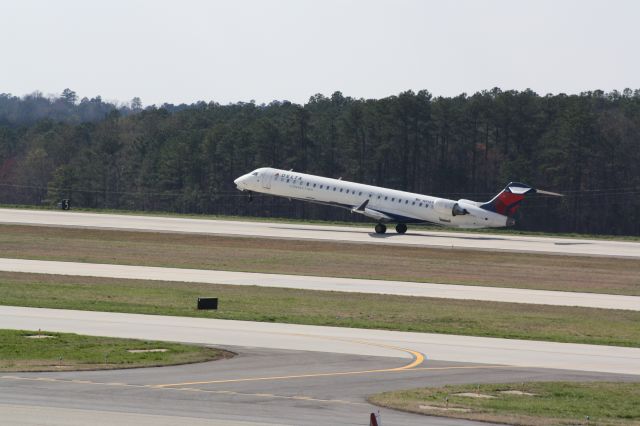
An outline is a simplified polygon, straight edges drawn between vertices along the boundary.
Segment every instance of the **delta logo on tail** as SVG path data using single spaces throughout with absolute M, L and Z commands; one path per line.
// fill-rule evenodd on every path
M 490 211 L 506 216 L 511 217 L 515 215 L 526 195 L 531 195 L 536 193 L 557 196 L 562 196 L 561 194 L 537 189 L 523 183 L 517 182 L 510 182 L 505 188 L 505 189 L 488 202 L 480 205 L 481 208 Z

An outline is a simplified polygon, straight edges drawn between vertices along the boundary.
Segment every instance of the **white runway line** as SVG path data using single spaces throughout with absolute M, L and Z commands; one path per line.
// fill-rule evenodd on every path
M 633 242 L 547 237 L 515 236 L 492 234 L 480 234 L 449 232 L 421 232 L 410 229 L 406 235 L 399 235 L 392 232 L 381 236 L 374 234 L 371 228 L 310 225 L 290 223 L 253 222 L 176 218 L 153 216 L 144 216 L 34 210 L 0 209 L 0 223 L 134 230 L 139 230 L 241 236 L 315 240 L 431 247 L 475 249 L 558 254 L 640 258 L 640 243 Z
M 0 322 L 2 328 L 33 330 L 39 329 L 56 332 L 69 332 L 89 335 L 157 340 L 216 345 L 224 345 L 351 354 L 355 355 L 409 357 L 406 352 L 369 345 L 361 342 L 368 342 L 413 350 L 426 355 L 427 359 L 488 364 L 497 364 L 524 367 L 547 368 L 640 375 L 640 349 L 618 347 L 448 335 L 286 324 L 179 317 L 0 306 Z M 421 367 L 429 367 L 428 360 Z
M 172 268 L 69 262 L 47 261 L 0 258 L 0 271 L 113 278 L 189 282 L 230 285 L 244 285 L 315 290 L 439 298 L 548 305 L 630 310 L 640 311 L 640 297 L 591 293 L 586 293 L 456 285 L 375 280 L 272 274 Z

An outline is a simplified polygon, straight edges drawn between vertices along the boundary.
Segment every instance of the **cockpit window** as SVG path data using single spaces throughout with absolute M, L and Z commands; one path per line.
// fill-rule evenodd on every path
M 258 172 L 254 172 L 253 171 L 252 176 L 258 176 Z

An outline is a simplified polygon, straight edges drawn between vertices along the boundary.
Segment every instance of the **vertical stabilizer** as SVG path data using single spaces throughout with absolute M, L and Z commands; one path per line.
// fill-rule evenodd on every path
M 537 190 L 525 184 L 517 182 L 512 182 L 507 185 L 503 191 L 496 195 L 493 199 L 486 203 L 480 205 L 481 208 L 490 211 L 509 217 L 513 216 L 516 212 L 525 196 L 528 195 L 535 194 Z

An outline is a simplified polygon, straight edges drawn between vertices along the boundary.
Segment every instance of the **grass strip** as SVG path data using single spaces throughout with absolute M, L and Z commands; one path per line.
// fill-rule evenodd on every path
M 255 321 L 438 333 L 520 339 L 640 347 L 640 312 L 617 310 L 426 298 L 273 288 L 98 278 L 0 272 L 0 304 L 5 305 L 199 317 Z M 219 297 L 219 309 L 215 311 L 196 311 L 197 297 Z
M 0 371 L 6 372 L 27 371 L 61 371 L 133 368 L 171 365 L 210 361 L 232 356 L 229 352 L 207 347 L 164 342 L 89 336 L 67 333 L 58 333 L 42 331 L 8 330 L 0 329 Z
M 79 229 L 9 225 L 0 225 L 0 257 L 187 268 L 374 279 L 570 291 L 631 295 L 640 295 L 640 262 L 636 259 L 547 255 L 543 254 L 511 253 L 439 248 L 366 245 L 317 241 L 305 241 L 126 231 Z
M 423 414 L 519 425 L 541 426 L 554 425 L 640 425 L 640 383 L 632 383 L 588 382 L 584 383 L 564 382 L 539 382 L 522 384 L 492 384 L 448 386 L 437 388 L 424 388 L 381 393 L 367 398 L 373 404 L 406 411 Z M 466 396 L 459 395 L 464 393 L 472 395 Z

